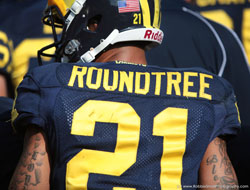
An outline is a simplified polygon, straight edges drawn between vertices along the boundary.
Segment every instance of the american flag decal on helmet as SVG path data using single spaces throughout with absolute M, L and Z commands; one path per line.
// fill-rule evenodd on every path
M 122 0 L 118 1 L 118 9 L 119 13 L 134 12 L 140 12 L 140 5 L 139 0 Z

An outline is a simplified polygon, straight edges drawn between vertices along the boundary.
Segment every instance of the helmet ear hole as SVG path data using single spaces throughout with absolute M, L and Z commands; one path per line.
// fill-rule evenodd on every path
M 88 24 L 87 25 L 89 30 L 93 32 L 95 32 L 98 28 L 100 21 L 101 23 L 102 16 L 101 15 L 97 15 L 93 17 L 88 20 Z

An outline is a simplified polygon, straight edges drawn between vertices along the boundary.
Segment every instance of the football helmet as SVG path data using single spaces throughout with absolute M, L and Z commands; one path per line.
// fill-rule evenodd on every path
M 43 22 L 51 26 L 54 34 L 55 42 L 52 44 L 41 49 L 38 53 L 39 57 L 42 55 L 45 56 L 55 57 L 55 61 L 62 62 L 90 62 L 95 60 L 96 56 L 106 49 L 111 45 L 122 42 L 141 41 L 147 42 L 144 49 L 149 49 L 161 43 L 164 35 L 160 28 L 161 15 L 160 10 L 161 0 L 74 0 L 48 0 L 48 7 L 45 11 Z M 44 52 L 48 49 L 53 47 L 57 48 L 54 55 L 49 55 Z M 59 41 L 56 33 L 55 27 L 61 27 L 63 30 Z M 91 29 L 91 24 L 97 24 L 97 28 L 95 30 Z

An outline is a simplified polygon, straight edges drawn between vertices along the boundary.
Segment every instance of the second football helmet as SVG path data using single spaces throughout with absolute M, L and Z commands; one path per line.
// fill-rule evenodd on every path
M 55 31 L 55 27 L 62 27 L 63 31 L 60 40 L 58 41 L 55 35 L 55 43 L 44 48 L 38 53 L 45 55 L 44 51 L 49 48 L 56 47 L 55 57 L 57 62 L 90 62 L 94 60 L 96 56 L 111 45 L 121 42 L 138 41 L 145 41 L 146 43 L 145 49 L 149 49 L 157 44 L 161 44 L 163 37 L 163 32 L 159 29 L 161 17 L 160 8 L 161 0 L 77 0 L 73 1 L 61 0 L 48 0 L 48 5 L 49 5 L 44 18 L 44 23 L 52 26 L 54 33 Z M 97 27 L 93 29 L 92 25 Z

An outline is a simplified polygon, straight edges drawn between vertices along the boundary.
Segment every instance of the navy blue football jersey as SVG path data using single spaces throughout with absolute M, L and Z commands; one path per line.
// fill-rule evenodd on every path
M 100 189 L 111 190 L 144 190 L 180 188 L 189 185 L 190 189 L 198 182 L 198 173 L 201 161 L 208 145 L 216 137 L 224 137 L 237 134 L 240 127 L 234 94 L 230 85 L 224 80 L 202 69 L 169 69 L 152 66 L 138 65 L 116 61 L 117 62 L 101 63 L 71 64 L 55 63 L 36 68 L 26 76 L 18 88 L 18 94 L 14 110 L 18 113 L 13 123 L 17 131 L 21 131 L 27 126 L 31 124 L 43 129 L 48 137 L 49 149 L 51 156 L 51 189 L 81 189 L 96 190 Z

